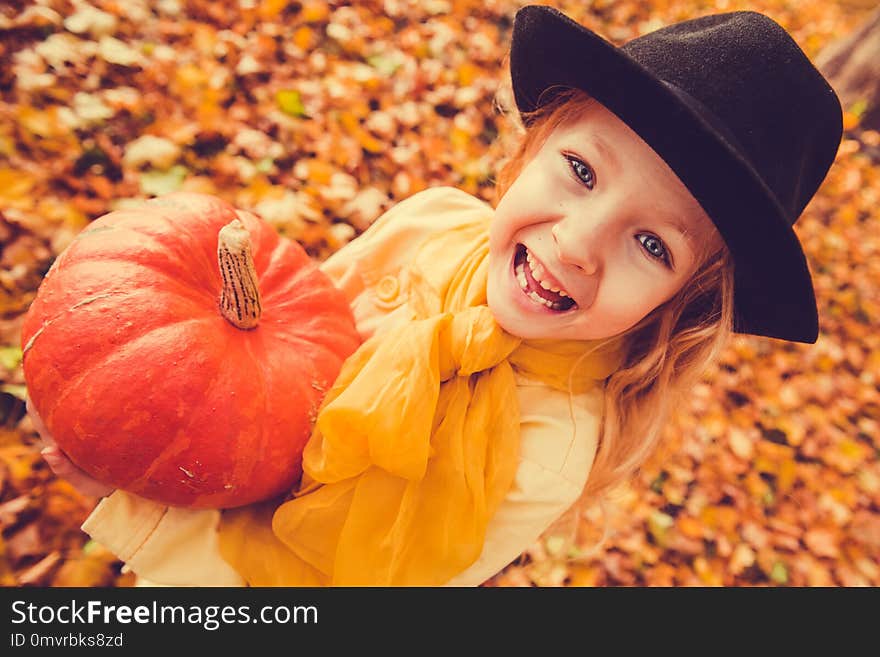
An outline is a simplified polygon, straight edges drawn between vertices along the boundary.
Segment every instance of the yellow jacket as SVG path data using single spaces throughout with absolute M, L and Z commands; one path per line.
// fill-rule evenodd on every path
M 600 389 L 573 398 L 542 383 L 517 374 L 517 393 L 520 405 L 521 427 L 520 457 L 513 485 L 489 525 L 483 549 L 477 561 L 446 584 L 455 586 L 477 586 L 509 564 L 573 503 L 583 488 L 595 454 L 603 397 Z M 326 260 L 321 267 L 348 296 L 360 332 L 364 338 L 389 329 L 409 317 L 402 278 L 406 275 L 404 265 L 416 244 L 433 231 L 445 230 L 493 210 L 484 202 L 455 188 L 437 187 L 416 194 L 385 213 L 364 234 Z M 216 529 L 220 516 L 219 511 L 172 508 L 118 490 L 101 501 L 82 527 L 92 538 L 106 546 L 142 578 L 161 585 L 234 586 L 244 584 L 240 576 L 220 557 Z

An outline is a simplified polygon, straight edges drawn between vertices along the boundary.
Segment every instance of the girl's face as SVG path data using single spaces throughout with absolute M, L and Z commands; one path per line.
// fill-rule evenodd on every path
M 490 226 L 489 251 L 488 304 L 499 324 L 508 332 L 523 338 L 595 340 L 615 336 L 634 326 L 651 311 L 672 297 L 700 266 L 703 256 L 723 244 L 712 222 L 667 164 L 621 120 L 599 103 L 592 101 L 583 115 L 556 128 L 503 196 Z

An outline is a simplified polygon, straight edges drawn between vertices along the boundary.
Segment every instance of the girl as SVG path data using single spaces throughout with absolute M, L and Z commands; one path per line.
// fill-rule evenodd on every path
M 510 59 L 514 96 L 527 131 L 517 152 L 500 174 L 496 208 L 453 188 L 428 189 L 398 204 L 321 266 L 348 296 L 364 341 L 328 393 L 305 451 L 303 481 L 290 498 L 222 512 L 167 508 L 118 490 L 104 498 L 82 528 L 148 579 L 160 584 L 269 585 L 478 585 L 508 564 L 581 497 L 595 498 L 632 474 L 653 450 L 668 410 L 723 346 L 731 331 L 810 343 L 818 337 L 817 311 L 809 270 L 792 226 L 816 191 L 833 160 L 842 134 L 841 108 L 833 91 L 786 32 L 768 17 L 752 12 L 724 13 L 675 24 L 616 47 L 548 6 L 527 6 L 516 15 Z M 43 453 L 56 472 L 83 487 L 94 486 L 51 446 Z

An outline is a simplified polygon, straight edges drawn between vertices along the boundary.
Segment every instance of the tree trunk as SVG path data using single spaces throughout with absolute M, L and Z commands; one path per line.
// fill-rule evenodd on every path
M 860 128 L 880 130 L 880 7 L 870 14 L 860 27 L 851 34 L 830 44 L 820 52 L 815 61 L 816 67 L 823 73 L 837 93 L 845 110 L 853 111 L 861 115 Z

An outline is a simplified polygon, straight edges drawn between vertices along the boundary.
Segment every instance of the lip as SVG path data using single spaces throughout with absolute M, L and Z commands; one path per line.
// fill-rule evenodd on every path
M 516 277 L 515 267 L 517 252 L 520 246 L 529 250 L 533 257 L 538 260 L 553 280 L 559 282 L 549 271 L 544 264 L 525 244 L 517 243 L 514 247 L 509 269 L 512 291 L 521 306 L 532 312 L 541 312 L 550 315 L 561 316 L 577 310 L 578 306 L 577 302 L 570 308 L 564 311 L 554 310 L 542 304 L 537 303 L 530 298 L 522 290 Z M 560 289 L 565 289 L 560 285 Z

